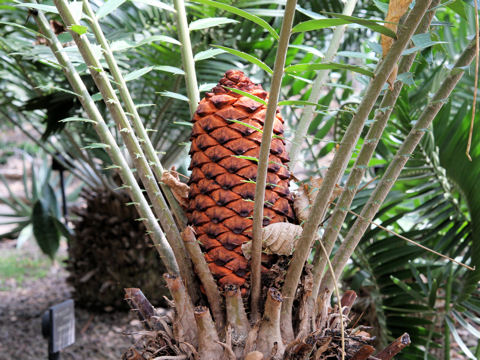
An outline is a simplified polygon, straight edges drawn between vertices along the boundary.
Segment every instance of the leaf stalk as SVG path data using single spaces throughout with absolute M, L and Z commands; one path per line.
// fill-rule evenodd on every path
M 391 189 L 398 178 L 403 168 L 423 136 L 430 126 L 433 120 L 442 107 L 444 103 L 464 74 L 465 68 L 472 62 L 475 55 L 475 38 L 466 48 L 432 99 L 424 110 L 413 128 L 405 139 L 397 153 L 392 161 L 389 165 L 384 175 L 372 194 L 351 228 L 339 249 L 332 262 L 335 270 L 335 276 L 338 277 L 363 235 Z M 333 284 L 333 278 L 327 273 L 320 286 L 321 289 L 330 288 Z
M 191 43 L 188 24 L 186 14 L 184 0 L 174 0 L 174 6 L 176 11 L 177 27 L 178 36 L 181 43 L 181 48 L 182 60 L 185 73 L 185 79 L 191 117 L 195 112 L 200 100 L 200 96 L 198 87 Z
M 375 115 L 373 123 L 367 134 L 359 154 L 348 178 L 347 182 L 330 219 L 321 240 L 329 257 L 342 225 L 346 217 L 347 212 L 355 196 L 358 191 L 358 187 L 364 175 L 369 162 L 372 157 L 389 119 L 397 100 L 403 86 L 403 82 L 397 81 L 394 86 L 392 91 L 387 90 Z M 313 297 L 313 302 L 317 298 L 320 284 L 325 267 L 328 259 L 320 252 L 316 252 L 314 260 L 313 278 L 314 280 L 312 291 Z M 435 13 L 435 9 L 441 0 L 433 0 L 430 6 L 431 11 L 428 11 L 415 33 L 419 34 L 428 30 Z M 399 66 L 399 73 L 408 72 L 412 65 L 416 56 L 416 52 L 403 57 Z
M 284 15 L 276 57 L 272 81 L 266 113 L 262 136 L 262 140 L 260 149 L 255 191 L 255 199 L 253 217 L 253 238 L 252 245 L 251 278 L 252 287 L 251 294 L 251 313 L 252 321 L 257 321 L 260 316 L 260 310 L 261 264 L 262 237 L 263 214 L 266 183 L 270 150 L 273 128 L 281 86 L 288 47 L 297 0 L 288 0 L 285 8 Z
M 431 1 L 419 1 L 414 7 L 404 25 L 399 28 L 398 39 L 394 43 L 389 53 L 377 68 L 375 76 L 371 81 L 362 101 L 358 107 L 356 113 L 346 131 L 341 143 L 327 172 L 314 202 L 309 216 L 304 225 L 304 230 L 298 244 L 287 272 L 284 285 L 281 293 L 285 299 L 282 308 L 282 329 L 287 339 L 293 339 L 292 316 L 292 309 L 295 292 L 306 260 L 310 252 L 312 243 L 316 235 L 318 227 L 323 218 L 333 191 L 349 161 L 350 157 L 363 129 L 365 123 L 388 77 L 396 65 L 398 60 L 428 8 Z
M 160 182 L 164 171 L 163 167 L 152 144 L 128 89 L 126 82 L 114 57 L 113 53 L 103 32 L 96 16 L 87 0 L 83 0 L 83 8 L 90 22 L 91 27 L 95 36 L 103 51 L 102 52 L 107 63 L 114 80 L 118 87 L 120 96 L 125 106 L 133 127 L 141 145 L 150 168 L 160 185 L 162 192 L 155 188 L 156 194 L 154 197 L 159 203 L 155 210 L 158 210 L 156 215 L 162 219 L 161 223 L 166 233 L 167 239 L 175 239 L 181 251 L 176 252 L 176 256 L 183 255 L 183 259 L 177 259 L 181 267 L 186 267 L 182 272 L 182 276 L 188 284 L 195 284 L 191 262 L 188 257 L 183 242 L 180 238 L 180 233 L 168 205 L 172 208 L 178 208 L 179 206 L 169 188 L 164 184 Z M 176 217 L 183 228 L 186 224 L 185 217 Z M 175 210 L 175 214 L 179 215 L 182 213 Z M 130 134 L 124 136 L 134 137 L 134 134 Z M 164 194 L 168 201 L 166 201 L 162 194 Z M 156 180 L 150 179 L 149 183 Z
M 179 273 L 178 265 L 172 250 L 170 246 L 138 184 L 128 164 L 103 118 L 90 95 L 80 76 L 66 55 L 61 44 L 51 29 L 47 20 L 42 12 L 38 11 L 35 19 L 40 29 L 49 39 L 49 45 L 57 60 L 64 70 L 65 74 L 75 93 L 79 94 L 79 100 L 90 118 L 96 122 L 94 126 L 99 136 L 107 146 L 107 150 L 114 163 L 119 166 L 119 172 L 123 182 L 126 184 L 131 196 L 135 203 L 141 217 L 145 219 L 145 223 L 148 230 L 158 252 L 168 271 L 175 274 Z
M 126 131 L 120 131 L 124 142 L 130 154 L 136 169 L 151 201 L 156 215 L 159 219 L 162 226 L 166 234 L 166 238 L 172 249 L 179 267 L 182 278 L 186 281 L 195 283 L 193 272 L 182 241 L 179 231 L 167 206 L 151 168 L 137 138 L 135 136 L 133 130 L 125 112 L 100 62 L 95 56 L 90 42 L 85 34 L 81 35 L 71 30 L 70 32 L 85 62 L 96 85 L 100 91 L 107 107 L 112 117 L 119 129 L 126 129 Z M 76 20 L 71 11 L 66 0 L 56 0 L 55 4 L 64 23 L 69 28 L 76 24 Z M 189 290 L 193 300 L 198 298 L 198 287 L 194 286 L 189 286 Z M 116 79 L 121 80 L 121 75 L 118 68 L 112 65 L 112 69 L 116 72 Z M 111 63 L 112 58 L 107 57 Z M 129 91 L 124 89 L 124 93 Z

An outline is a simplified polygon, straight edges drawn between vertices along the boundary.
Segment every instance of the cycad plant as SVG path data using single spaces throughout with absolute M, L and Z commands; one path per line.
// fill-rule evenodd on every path
M 168 272 L 164 277 L 173 299 L 175 314 L 170 324 L 159 318 L 138 289 L 127 289 L 127 299 L 150 331 L 143 348 L 129 350 L 126 358 L 278 359 L 369 358 L 391 359 L 411 341 L 405 333 L 383 350 L 375 353 L 370 334 L 360 327 L 349 327 L 349 312 L 357 295 L 350 290 L 340 296 L 337 282 L 355 249 L 408 160 L 475 56 L 475 41 L 470 42 L 442 78 L 441 85 L 419 114 L 411 131 L 407 134 L 346 235 L 330 263 L 329 259 L 342 226 L 403 86 L 401 75 L 408 72 L 421 45 L 408 48 L 412 36 L 427 33 L 440 1 L 417 1 L 410 7 L 410 0 L 390 1 L 385 27 L 376 21 L 350 16 L 357 1 L 348 1 L 342 14 L 330 14 L 325 18 L 288 0 L 284 8 L 247 10 L 211 0 L 196 0 L 194 9 L 214 8 L 260 27 L 276 50 L 273 68 L 253 54 L 222 45 L 216 48 L 252 63 L 271 77 L 269 94 L 238 70 L 227 71 L 219 83 L 200 100 L 189 29 L 229 22 L 228 18 L 207 18 L 188 24 L 184 1 L 174 0 L 174 8 L 158 1 L 148 3 L 174 13 L 190 113 L 193 117 L 190 187 L 176 179 L 173 172 L 167 172 L 160 161 L 128 88 L 123 74 L 110 43 L 102 32 L 99 21 L 122 4 L 116 0 L 108 1 L 94 12 L 88 1 L 84 1 L 81 12 L 78 3 L 56 0 L 54 7 L 36 4 L 23 4 L 35 11 L 35 19 L 85 111 L 83 120 L 93 124 L 102 146 L 109 154 Z M 319 110 L 328 111 L 319 104 L 326 77 L 331 69 L 362 74 L 367 85 L 322 180 L 301 184 L 293 199 L 289 189 L 288 153 L 285 149 L 284 126 L 277 105 L 304 106 L 290 153 L 295 166 L 306 131 Z M 344 24 L 355 24 L 382 34 L 383 58 L 374 69 L 353 64 L 332 62 L 345 30 Z M 84 84 L 76 68 L 52 31 L 42 11 L 58 12 L 72 36 L 89 72 L 102 96 L 115 128 L 109 126 Z M 290 39 L 292 33 L 306 34 L 329 26 L 337 26 L 324 59 L 294 63 L 302 47 L 300 35 L 291 53 Z M 289 99 L 279 102 L 283 86 L 293 86 L 291 78 L 313 84 L 312 88 L 297 90 L 309 100 Z M 129 153 L 142 188 L 113 135 L 118 130 Z M 323 232 L 318 231 L 332 202 L 336 204 Z M 283 15 L 270 24 L 254 13 Z M 352 164 L 342 190 L 338 185 L 351 159 Z M 296 11 L 313 18 L 299 23 L 294 22 Z M 364 129 L 368 129 L 357 154 L 351 158 Z M 333 292 L 338 304 L 330 307 Z M 367 120 L 376 106 L 373 122 Z M 186 208 L 186 220 L 179 203 Z M 309 260 L 314 245 L 314 260 Z M 468 267 L 451 257 L 452 262 Z

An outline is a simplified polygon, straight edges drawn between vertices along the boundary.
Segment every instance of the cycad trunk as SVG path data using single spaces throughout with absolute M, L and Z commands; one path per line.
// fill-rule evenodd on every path
M 128 308 L 121 298 L 124 287 L 138 286 L 148 293 L 151 301 L 158 305 L 165 304 L 164 296 L 169 292 L 157 274 L 165 272 L 165 267 L 159 260 L 157 254 L 153 253 L 143 222 L 136 220 L 140 217 L 134 206 L 125 205 L 130 201 L 127 193 L 120 190 L 112 192 L 104 188 L 99 188 L 83 192 L 82 196 L 86 202 L 84 207 L 75 209 L 74 234 L 68 245 L 68 253 L 67 268 L 69 272 L 68 282 L 74 289 L 74 297 L 77 305 L 86 308 L 98 311 L 113 310 L 127 310 Z

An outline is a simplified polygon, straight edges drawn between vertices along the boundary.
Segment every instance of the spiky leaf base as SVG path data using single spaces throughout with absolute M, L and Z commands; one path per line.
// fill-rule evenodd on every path
M 261 321 L 256 324 L 250 324 L 247 320 L 242 322 L 237 315 L 244 309 L 241 297 L 235 286 L 231 286 L 225 292 L 227 301 L 226 316 L 235 322 L 229 321 L 228 327 L 217 333 L 207 308 L 202 306 L 194 308 L 183 304 L 173 303 L 176 315 L 172 318 L 154 316 L 155 310 L 144 297 L 140 289 L 126 289 L 126 298 L 132 308 L 142 321 L 147 331 L 140 341 L 126 351 L 121 359 L 125 360 L 158 359 L 235 360 L 240 359 L 251 360 L 282 359 L 286 360 L 303 359 L 325 360 L 342 358 L 342 338 L 337 308 L 329 309 L 325 317 L 317 319 L 317 323 L 323 323 L 323 328 L 300 337 L 288 344 L 283 342 L 278 320 L 278 316 L 282 299 L 280 293 L 274 289 L 270 289 L 265 306 L 265 311 Z M 389 360 L 411 343 L 408 334 L 404 334 L 383 350 L 378 352 L 372 345 L 375 340 L 362 327 L 348 328 L 349 319 L 348 315 L 357 295 L 352 291 L 347 291 L 341 301 L 346 330 L 344 334 L 345 359 L 354 360 Z M 169 276 L 167 281 L 174 298 L 185 291 L 179 279 Z M 194 323 L 188 323 L 183 320 L 187 317 L 196 319 Z M 190 335 L 185 333 L 184 325 L 189 326 Z
M 160 305 L 165 303 L 163 298 L 168 292 L 159 274 L 165 273 L 165 268 L 159 260 L 157 253 L 152 247 L 146 236 L 146 231 L 142 222 L 137 220 L 139 216 L 134 206 L 125 206 L 130 200 L 126 193 L 119 191 L 112 193 L 102 188 L 95 191 L 84 192 L 85 207 L 75 209 L 75 214 L 79 217 L 74 222 L 74 237 L 68 245 L 68 253 L 67 268 L 70 274 L 68 280 L 74 289 L 74 297 L 77 305 L 83 307 L 99 311 L 119 309 L 125 310 L 129 307 L 122 300 L 123 288 L 133 286 L 141 286 L 155 304 Z

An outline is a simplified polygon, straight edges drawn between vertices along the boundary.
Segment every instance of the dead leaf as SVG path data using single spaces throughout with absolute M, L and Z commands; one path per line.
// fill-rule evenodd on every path
M 310 213 L 310 209 L 314 202 L 319 189 L 321 187 L 323 180 L 322 178 L 310 178 L 310 184 L 302 184 L 299 188 L 294 194 L 294 210 L 299 221 L 302 222 L 306 221 Z M 343 192 L 343 188 L 335 184 L 335 188 L 332 195 L 328 201 L 332 202 Z
M 179 203 L 183 207 L 188 207 L 188 198 L 189 186 L 186 184 L 181 182 L 176 172 L 174 171 L 165 171 L 162 175 L 161 181 L 170 188 L 175 198 Z
M 311 205 L 315 201 L 316 195 L 323 182 L 323 178 L 318 177 L 320 178 L 310 178 L 310 185 L 306 185 L 308 190 L 308 194 Z M 332 202 L 339 196 L 340 196 L 343 191 L 343 188 L 336 184 L 335 183 L 335 188 L 331 196 L 329 201 Z
M 287 256 L 292 254 L 294 249 L 303 230 L 301 226 L 289 223 L 281 222 L 268 225 L 262 229 L 262 233 L 264 252 L 268 254 L 287 255 Z
M 389 6 L 384 26 L 397 33 L 398 23 L 400 19 L 406 12 L 412 0 L 390 0 Z M 389 51 L 393 43 L 393 38 L 382 34 L 381 37 L 382 55 L 384 59 Z M 393 89 L 393 85 L 396 79 L 398 70 L 398 66 L 396 64 L 387 81 L 391 90 Z
M 289 223 L 281 222 L 268 225 L 262 229 L 262 248 L 264 253 L 288 256 L 292 254 L 297 243 L 301 235 L 303 230 L 301 226 Z M 242 249 L 244 256 L 248 259 L 250 259 L 252 242 L 250 241 L 242 245 Z
M 258 351 L 254 351 L 249 353 L 245 356 L 245 360 L 260 360 L 264 359 L 264 357 L 262 353 Z
M 371 334 L 367 332 L 362 330 L 359 330 L 354 333 L 355 336 L 360 338 L 369 339 L 371 338 Z
M 332 337 L 323 337 L 318 341 L 319 345 L 316 346 L 319 346 L 315 353 L 314 358 L 316 359 L 320 359 L 320 356 L 328 350 Z
M 294 200 L 293 207 L 298 220 L 302 223 L 308 218 L 310 211 L 310 207 L 311 203 L 308 195 L 308 191 L 305 185 L 301 185 L 298 190 L 294 194 Z

